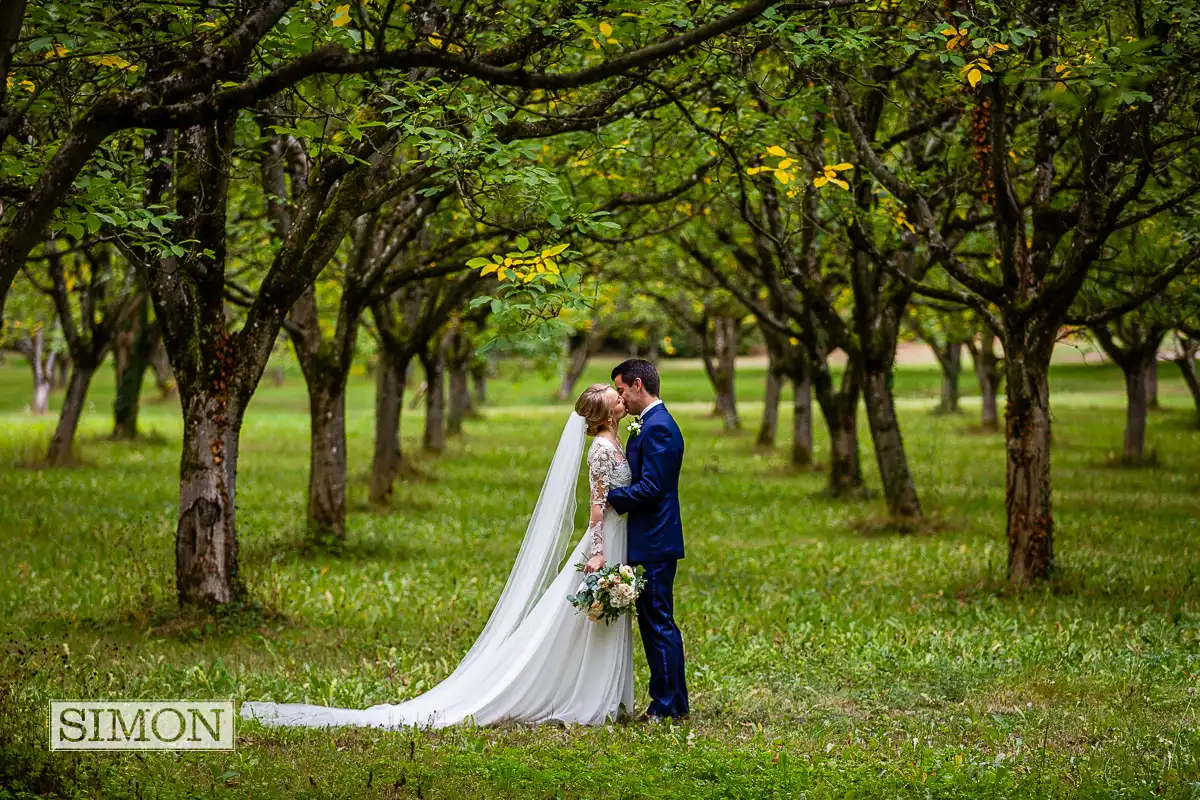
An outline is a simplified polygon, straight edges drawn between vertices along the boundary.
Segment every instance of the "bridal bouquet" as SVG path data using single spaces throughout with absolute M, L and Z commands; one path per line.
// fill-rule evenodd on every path
M 602 621 L 610 623 L 626 613 L 631 613 L 635 601 L 645 584 L 645 578 L 628 565 L 621 564 L 609 566 L 585 576 L 576 593 L 567 597 L 568 601 L 579 611 L 585 611 L 590 619 L 596 622 Z M 582 571 L 585 565 L 579 564 L 576 569 Z

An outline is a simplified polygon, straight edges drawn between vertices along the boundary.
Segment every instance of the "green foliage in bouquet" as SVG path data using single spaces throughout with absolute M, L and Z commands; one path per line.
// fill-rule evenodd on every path
M 642 573 L 630 565 L 615 564 L 585 575 L 576 593 L 568 596 L 567 600 L 580 611 L 585 611 L 591 620 L 608 624 L 625 614 L 633 612 L 634 602 L 641 592 L 646 582 Z M 582 571 L 585 565 L 577 564 L 577 569 Z

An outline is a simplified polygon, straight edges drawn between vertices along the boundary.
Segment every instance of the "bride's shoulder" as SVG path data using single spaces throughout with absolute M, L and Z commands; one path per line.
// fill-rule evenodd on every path
M 589 459 L 596 456 L 612 454 L 621 455 L 620 445 L 613 441 L 603 436 L 595 436 L 589 450 Z

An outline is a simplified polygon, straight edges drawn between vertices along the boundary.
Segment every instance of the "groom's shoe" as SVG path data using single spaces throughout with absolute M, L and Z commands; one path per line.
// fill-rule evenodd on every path
M 639 723 L 654 724 L 665 721 L 676 722 L 681 722 L 686 721 L 690 716 L 686 714 L 677 716 L 665 716 L 653 714 L 648 710 L 639 716 L 634 720 Z

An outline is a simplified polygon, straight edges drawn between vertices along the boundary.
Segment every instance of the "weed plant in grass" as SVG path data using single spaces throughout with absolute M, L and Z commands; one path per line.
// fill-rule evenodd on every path
M 755 451 L 753 424 L 739 434 L 721 433 L 702 371 L 664 367 L 664 392 L 689 441 L 682 490 L 689 550 L 677 587 L 678 614 L 687 649 L 694 718 L 684 725 L 476 729 L 416 732 L 274 730 L 243 722 L 236 752 L 217 754 L 51 754 L 44 751 L 48 699 L 201 697 L 316 702 L 358 707 L 412 697 L 446 677 L 481 628 L 505 580 L 568 407 L 549 404 L 555 379 L 506 367 L 490 387 L 494 405 L 438 460 L 419 457 L 420 412 L 405 412 L 405 444 L 420 474 L 399 486 L 393 507 L 377 512 L 366 505 L 373 407 L 369 380 L 355 378 L 348 397 L 351 497 L 347 543 L 336 552 L 306 544 L 302 531 L 308 443 L 307 403 L 299 380 L 260 389 L 248 413 L 241 460 L 238 519 L 248 607 L 215 617 L 177 612 L 172 581 L 179 424 L 176 406 L 147 399 L 142 423 L 159 437 L 149 442 L 108 442 L 111 378 L 101 372 L 81 429 L 83 466 L 56 471 L 20 467 L 50 436 L 53 422 L 26 416 L 27 372 L 14 363 L 0 370 L 0 616 L 5 645 L 0 668 L 0 797 L 47 793 L 83 797 L 781 798 L 802 797 L 1193 797 L 1200 794 L 1200 704 L 1194 694 L 1200 672 L 1200 442 L 1182 385 L 1164 370 L 1161 411 L 1151 415 L 1150 440 L 1159 455 L 1158 467 L 1126 471 L 1107 465 L 1122 438 L 1120 374 L 1107 367 L 1061 365 L 1053 372 L 1058 571 L 1053 583 L 1033 591 L 1013 594 L 1005 582 L 1003 437 L 969 434 L 978 400 L 957 418 L 932 415 L 940 377 L 931 369 L 903 368 L 896 380 L 906 441 L 931 522 L 917 535 L 898 536 L 883 529 L 881 499 L 838 503 L 822 496 L 823 475 L 792 471 L 786 454 Z M 738 385 L 748 422 L 762 393 L 762 370 L 743 370 Z M 645 701 L 646 670 L 635 645 L 639 702 Z M 580 383 L 606 379 L 607 365 L 596 363 Z M 818 425 L 817 458 L 827 448 Z

